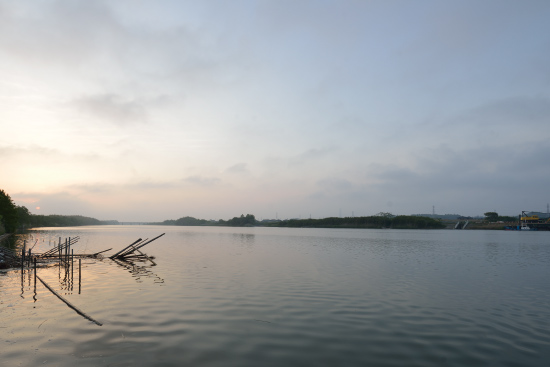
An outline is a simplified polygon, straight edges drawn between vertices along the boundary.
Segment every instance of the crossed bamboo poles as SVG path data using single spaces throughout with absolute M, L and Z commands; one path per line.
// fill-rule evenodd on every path
M 122 250 L 109 257 L 111 259 L 119 259 L 123 260 L 136 259 L 140 259 L 145 258 L 156 266 L 156 264 L 152 259 L 138 249 L 143 247 L 161 237 L 166 233 L 164 233 L 150 240 L 147 239 L 143 240 L 140 238 Z M 137 252 L 139 254 L 134 254 Z
M 67 238 L 62 245 L 61 237 L 57 246 L 41 254 L 33 254 L 32 249 L 34 246 L 28 250 L 28 255 L 26 249 L 26 241 L 24 241 L 23 247 L 21 253 L 21 263 L 22 277 L 25 264 L 26 262 L 29 268 L 32 262 L 34 264 L 35 286 L 36 293 L 36 278 L 49 290 L 69 307 L 82 316 L 99 326 L 102 326 L 102 324 L 73 305 L 59 294 L 42 279 L 37 274 L 36 264 L 38 259 L 51 260 L 59 259 L 59 265 L 64 264 L 67 268 L 71 266 L 71 274 L 73 267 L 73 261 L 75 257 L 79 257 L 79 280 L 80 278 L 80 262 L 81 258 L 97 258 L 100 254 L 111 250 L 112 248 L 92 254 L 74 254 L 74 250 L 70 248 L 77 243 L 80 237 Z M 141 248 L 161 237 L 166 234 L 164 233 L 150 240 L 147 239 L 143 240 L 140 238 L 129 245 L 120 251 L 109 257 L 120 265 L 119 261 L 138 260 L 149 260 L 153 265 L 157 265 L 151 258 L 139 250 Z

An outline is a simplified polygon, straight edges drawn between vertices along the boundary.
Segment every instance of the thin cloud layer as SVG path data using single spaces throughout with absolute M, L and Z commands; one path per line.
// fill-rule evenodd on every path
M 42 213 L 93 215 L 101 219 L 138 220 L 163 220 L 187 215 L 210 219 L 228 218 L 246 211 L 260 218 L 350 215 L 369 215 L 384 211 L 406 214 L 436 211 L 475 216 L 492 209 L 512 216 L 523 210 L 545 210 L 547 201 L 549 120 L 550 6 L 546 1 L 513 2 L 489 1 L 313 1 L 175 2 L 40 1 L 18 2 L 0 0 L 0 173 L 0 186 L 20 204 L 39 206 Z
M 84 114 L 91 115 L 96 120 L 100 122 L 110 122 L 122 126 L 139 123 L 143 123 L 147 121 L 147 113 L 143 104 L 139 101 L 126 99 L 121 96 L 109 94 L 101 94 L 103 95 L 90 96 L 81 98 L 73 102 L 77 109 Z

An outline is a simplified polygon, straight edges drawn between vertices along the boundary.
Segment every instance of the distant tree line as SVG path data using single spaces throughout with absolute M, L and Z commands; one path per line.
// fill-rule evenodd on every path
M 485 218 L 484 219 L 489 222 L 501 222 L 499 221 L 506 222 L 516 222 L 518 221 L 518 217 L 510 216 L 501 216 L 496 212 L 488 212 L 484 213 Z
M 203 219 L 198 219 L 193 217 L 187 216 L 183 217 L 176 220 L 166 220 L 162 222 L 163 225 L 167 225 L 188 226 L 199 226 L 212 225 L 210 221 Z
M 167 225 L 190 226 L 230 226 L 234 227 L 255 226 L 260 225 L 264 226 L 287 227 L 305 227 L 328 228 L 334 227 L 341 228 L 383 228 L 416 229 L 434 229 L 445 228 L 445 225 L 439 220 L 427 217 L 413 216 L 395 216 L 390 213 L 380 213 L 376 215 L 368 217 L 352 217 L 342 218 L 332 217 L 321 219 L 292 219 L 279 221 L 259 223 L 253 214 L 242 215 L 228 220 L 210 221 L 187 216 L 174 220 L 166 220 L 160 224 Z
M 75 226 L 98 225 L 103 225 L 108 223 L 94 218 L 76 215 L 35 215 L 31 214 L 28 224 L 29 227 L 66 227 Z
M 39 215 L 31 214 L 25 206 L 19 206 L 15 205 L 12 199 L 5 191 L 0 189 L 0 234 L 6 232 L 13 233 L 20 229 L 38 227 L 61 227 L 76 226 L 95 225 L 118 224 L 118 221 L 101 221 L 94 218 L 77 215 Z
M 332 217 L 320 219 L 295 219 L 285 220 L 273 223 L 267 224 L 268 226 L 287 227 L 301 227 L 324 228 L 383 228 L 406 229 L 436 229 L 445 228 L 445 225 L 438 220 L 432 218 L 416 216 L 406 216 L 378 215 L 377 216 L 359 217 L 348 217 L 342 218 L 336 217 Z
M 257 223 L 254 215 L 248 214 L 246 216 L 242 215 L 239 217 L 235 217 L 225 222 L 222 220 L 219 221 L 220 225 L 232 226 L 234 227 L 251 226 L 255 226 Z
M 199 219 L 192 217 L 188 216 L 180 218 L 176 220 L 166 220 L 159 224 L 165 225 L 188 226 L 229 226 L 238 227 L 249 226 L 253 226 L 258 225 L 254 215 L 250 214 L 245 215 L 241 215 L 240 217 L 234 217 L 231 219 L 226 221 L 221 219 L 217 221 L 211 221 L 203 219 Z
M 10 196 L 4 190 L 0 189 L 0 234 L 3 234 L 5 232 L 12 233 L 17 229 L 18 221 L 18 216 L 16 206 Z

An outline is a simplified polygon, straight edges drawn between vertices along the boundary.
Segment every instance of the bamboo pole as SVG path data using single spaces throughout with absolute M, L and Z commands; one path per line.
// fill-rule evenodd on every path
M 70 259 L 71 257 L 80 258 L 92 258 L 96 257 L 97 253 L 95 254 L 78 254 L 78 253 L 76 254 L 67 256 L 67 259 Z M 46 257 L 41 256 L 40 258 L 45 259 L 50 259 L 58 256 L 56 255 L 52 255 L 54 256 L 49 255 L 51 256 L 44 256 Z M 107 251 L 111 250 L 110 249 L 108 250 L 104 250 Z M 100 253 L 104 252 L 104 251 L 100 252 Z
M 61 237 L 59 237 L 59 243 L 57 248 L 55 247 L 41 254 L 41 256 L 46 256 L 52 254 L 61 250 L 64 250 L 65 245 L 61 245 Z M 71 245 L 77 243 L 79 239 L 79 237 L 75 237 L 70 240 L 70 243 Z
M 135 249 L 137 247 L 144 243 L 149 239 L 147 237 L 146 239 L 141 241 L 137 243 L 135 243 L 129 246 L 125 249 L 120 252 L 117 257 L 122 257 L 129 253 L 133 252 Z
M 91 255 L 96 256 L 100 254 L 108 251 L 112 249 L 113 248 L 108 248 L 110 249 L 104 250 L 93 254 Z
M 81 294 L 81 259 L 79 259 L 79 289 L 78 294 Z
M 25 258 L 26 244 L 26 240 L 24 240 L 24 242 L 22 250 L 21 262 L 21 266 L 23 269 L 24 265 Z
M 66 300 L 60 295 L 55 291 L 44 281 L 37 275 L 37 277 L 43 285 L 62 301 L 80 315 L 89 320 L 93 322 L 99 326 L 102 326 L 103 324 L 94 319 L 80 310 L 75 306 L 70 303 L 70 302 Z
M 150 240 L 136 246 L 131 249 L 126 251 L 119 255 L 117 256 L 120 257 L 124 257 L 143 247 L 161 237 L 166 234 L 164 233 Z
M 145 243 L 144 243 L 137 247 L 137 249 L 139 249 L 152 242 L 161 237 L 165 235 L 165 233 L 162 233 L 162 234 L 152 239 Z
M 148 241 L 149 239 L 147 238 L 139 242 L 128 247 L 120 253 L 117 257 L 123 257 L 130 253 L 134 252 L 136 248 L 137 248 Z
M 157 264 L 150 258 L 145 254 L 140 251 L 141 250 L 136 249 L 137 253 L 138 252 L 148 260 L 154 265 L 156 266 Z
M 72 251 L 71 262 L 71 291 L 73 290 L 74 280 L 74 250 L 70 250 Z
M 34 258 L 34 290 L 36 295 L 36 281 L 37 273 L 36 262 L 36 258 Z
M 130 247 L 139 242 L 143 239 L 140 238 L 134 242 L 120 251 L 109 257 L 112 259 L 116 257 L 121 253 Z
M 139 244 L 139 243 L 136 245 L 134 245 L 127 249 L 116 257 L 121 258 L 127 256 L 129 254 L 133 253 L 136 249 Z M 144 241 L 140 242 L 143 243 Z

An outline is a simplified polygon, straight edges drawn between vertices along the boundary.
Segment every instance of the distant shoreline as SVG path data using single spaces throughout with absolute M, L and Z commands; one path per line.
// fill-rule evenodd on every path
M 103 221 L 89 217 L 74 215 L 70 216 L 58 215 L 31 215 L 26 223 L 21 223 L 20 230 L 31 229 L 43 227 L 75 227 L 93 225 L 152 225 L 222 227 L 276 227 L 299 228 L 326 228 L 391 229 L 454 229 L 458 220 L 444 220 L 421 216 L 409 215 L 391 216 L 393 215 L 354 217 L 332 217 L 317 219 L 294 219 L 276 220 L 276 219 L 257 221 L 252 214 L 247 216 L 235 217 L 227 221 L 221 220 L 211 220 L 197 219 L 189 216 L 174 220 L 166 220 L 162 222 L 120 222 L 116 220 Z M 482 220 L 470 220 L 468 226 L 464 229 L 493 230 L 503 230 L 507 227 L 517 225 L 517 222 L 490 223 Z

